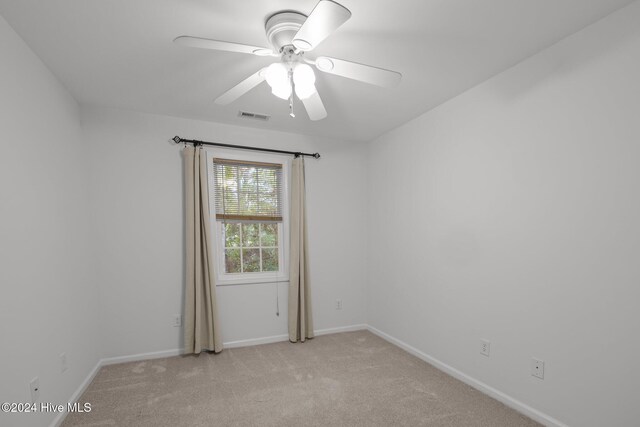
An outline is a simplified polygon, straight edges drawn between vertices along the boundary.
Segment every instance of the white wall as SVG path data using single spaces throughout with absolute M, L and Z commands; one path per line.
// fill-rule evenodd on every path
M 571 426 L 636 426 L 640 417 L 639 393 L 640 371 L 635 364 L 640 350 L 640 102 L 640 2 L 635 3 L 430 112 L 372 142 L 369 169 L 369 228 L 377 230 L 368 247 L 368 323 L 433 357 Z M 543 382 L 529 375 L 531 356 L 545 360 L 547 373 Z M 491 358 L 479 355 L 479 339 L 491 340 Z
M 321 161 L 307 160 L 308 209 L 315 327 L 325 329 L 369 322 L 372 326 L 571 426 L 632 425 L 640 418 L 636 389 L 640 375 L 632 363 L 640 352 L 639 326 L 640 184 L 640 79 L 640 5 L 639 1 L 419 118 L 367 145 L 94 107 L 82 108 L 80 124 L 77 104 L 0 17 L 0 126 L 5 143 L 0 160 L 0 261 L 1 401 L 28 401 L 27 381 L 39 375 L 42 401 L 66 402 L 100 358 L 176 349 L 181 345 L 180 329 L 171 327 L 172 317 L 182 311 L 183 265 L 183 190 L 181 149 L 168 141 L 174 135 L 200 139 L 323 153 Z M 217 288 L 225 342 L 286 334 L 286 288 L 280 287 L 281 317 L 275 317 L 274 285 L 242 285 Z M 47 425 L 54 415 L 13 418 L 0 413 L 0 425 Z M 531 356 L 546 360 L 546 376 L 542 382 L 528 375 Z M 492 341 L 491 358 L 478 355 L 480 337 Z M 61 375 L 57 355 L 67 352 L 71 369 Z M 344 310 L 335 311 L 335 299 L 344 299 Z
M 183 164 L 180 147 L 169 141 L 173 136 L 289 150 L 322 153 L 321 160 L 307 159 L 307 188 L 312 290 L 315 329 L 323 329 L 362 324 L 365 320 L 364 262 L 366 187 L 366 155 L 363 144 L 307 137 L 299 135 L 93 107 L 82 110 L 85 141 L 91 148 L 91 174 L 93 219 L 97 226 L 92 238 L 97 249 L 105 358 L 176 349 L 182 345 L 181 329 L 172 327 L 173 316 L 182 312 L 184 279 Z M 231 342 L 287 334 L 287 284 L 280 284 L 280 317 L 276 316 L 275 284 L 258 284 L 217 287 L 217 292 L 224 342 Z M 344 310 L 335 311 L 335 301 L 343 298 Z
M 55 78 L 0 16 L 0 130 L 3 142 L 0 158 L 0 356 L 0 402 L 26 402 L 30 400 L 28 381 L 39 376 L 42 402 L 66 403 L 98 361 L 101 350 L 98 330 L 97 305 L 97 288 L 93 274 L 93 260 L 88 217 L 88 199 L 86 146 L 81 139 L 81 131 L 77 104 Z M 0 413 L 0 425 L 47 425 L 56 414 L 35 414 L 21 415 Z M 59 356 L 63 352 L 67 353 L 69 369 L 61 374 Z

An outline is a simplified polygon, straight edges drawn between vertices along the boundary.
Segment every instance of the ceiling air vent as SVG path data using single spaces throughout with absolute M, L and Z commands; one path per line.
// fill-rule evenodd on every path
M 262 114 L 243 111 L 239 111 L 239 117 L 242 118 L 251 119 L 256 120 L 267 121 L 271 118 L 270 117 L 269 115 Z

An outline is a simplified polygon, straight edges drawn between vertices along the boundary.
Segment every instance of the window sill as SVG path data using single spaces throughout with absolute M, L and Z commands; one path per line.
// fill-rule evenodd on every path
M 216 286 L 226 286 L 243 285 L 258 284 L 281 283 L 285 283 L 289 281 L 289 278 L 286 276 L 281 276 L 277 277 L 259 277 L 251 278 L 245 277 L 229 279 L 231 278 L 218 278 L 216 282 Z

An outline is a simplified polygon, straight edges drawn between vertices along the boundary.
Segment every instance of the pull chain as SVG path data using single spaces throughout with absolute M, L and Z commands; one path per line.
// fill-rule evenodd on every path
M 295 118 L 295 116 L 293 104 L 293 94 L 292 94 L 289 101 L 291 102 L 289 104 L 290 112 L 289 114 L 291 118 Z
M 275 282 L 276 298 L 276 316 L 280 317 L 279 316 L 280 314 L 279 305 L 279 282 L 277 281 Z
M 294 94 L 293 96 L 294 91 L 292 89 L 291 94 L 289 100 L 289 104 L 290 112 L 289 114 L 291 118 L 295 118 L 295 116 L 293 104 Z M 294 85 L 293 80 L 293 73 L 290 69 L 289 74 L 289 79 L 291 88 L 293 89 Z

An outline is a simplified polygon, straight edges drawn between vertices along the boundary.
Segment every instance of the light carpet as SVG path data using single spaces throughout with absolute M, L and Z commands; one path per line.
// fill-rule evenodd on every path
M 92 412 L 68 414 L 63 426 L 115 425 L 124 426 L 490 426 L 494 427 L 539 426 L 535 422 L 367 331 L 359 331 L 320 336 L 301 344 L 279 343 L 225 350 L 221 353 L 168 358 L 106 366 L 101 369 L 79 401 L 92 403 Z

